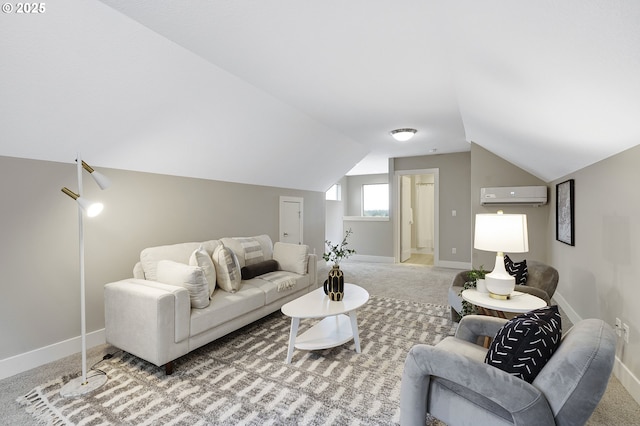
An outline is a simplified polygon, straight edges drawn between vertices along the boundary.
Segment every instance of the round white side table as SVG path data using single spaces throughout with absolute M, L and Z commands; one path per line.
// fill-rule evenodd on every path
M 524 313 L 547 306 L 546 302 L 542 299 L 527 293 L 515 291 L 511 294 L 510 298 L 505 300 L 495 299 L 490 297 L 489 293 L 482 293 L 474 289 L 467 289 L 460 294 L 464 300 L 478 307 L 483 314 L 506 318 L 505 312 L 512 313 Z

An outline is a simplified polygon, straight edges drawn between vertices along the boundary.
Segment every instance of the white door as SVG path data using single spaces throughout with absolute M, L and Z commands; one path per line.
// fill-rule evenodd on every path
M 287 243 L 299 244 L 303 244 L 303 198 L 282 196 L 280 199 L 280 230 L 279 241 Z
M 403 262 L 407 260 L 411 257 L 411 247 L 413 219 L 413 214 L 411 206 L 412 193 L 411 176 L 401 176 L 401 244 L 400 261 Z

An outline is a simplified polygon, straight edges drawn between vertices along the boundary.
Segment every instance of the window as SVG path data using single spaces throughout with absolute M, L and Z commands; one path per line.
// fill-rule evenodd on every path
M 385 217 L 389 217 L 389 188 L 388 184 L 364 184 L 362 187 L 362 196 L 363 216 Z
M 341 200 L 341 188 L 340 184 L 334 184 L 330 189 L 326 191 L 325 198 L 326 200 L 339 201 Z

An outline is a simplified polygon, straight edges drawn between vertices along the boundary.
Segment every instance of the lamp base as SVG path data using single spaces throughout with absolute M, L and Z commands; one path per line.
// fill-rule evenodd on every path
M 510 295 L 505 295 L 497 294 L 489 292 L 489 296 L 494 299 L 501 300 L 506 300 L 510 299 Z
M 489 292 L 491 297 L 495 299 L 507 300 L 515 288 L 515 278 L 506 271 L 504 263 L 504 255 L 501 251 L 496 254 L 496 262 L 493 271 L 485 276 L 486 287 Z
M 82 376 L 76 378 L 70 381 L 63 386 L 60 391 L 60 395 L 65 398 L 70 398 L 84 395 L 93 391 L 104 385 L 108 379 L 106 374 L 101 374 L 88 377 L 84 383 Z

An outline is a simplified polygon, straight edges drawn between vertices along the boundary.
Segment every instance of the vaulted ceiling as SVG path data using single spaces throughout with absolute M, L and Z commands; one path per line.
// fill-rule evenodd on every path
M 219 180 L 323 191 L 345 174 L 386 173 L 389 158 L 466 151 L 471 140 L 548 182 L 640 143 L 640 2 L 606 0 L 522 1 L 349 0 L 298 1 L 216 0 L 60 0 L 47 4 L 45 13 L 27 16 L 9 12 L 0 17 L 0 155 L 66 162 L 72 162 L 78 150 L 91 165 Z M 412 127 L 419 131 L 411 141 L 398 144 L 389 135 L 390 129 Z

